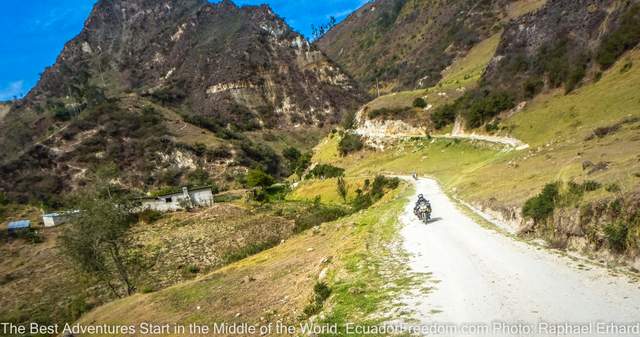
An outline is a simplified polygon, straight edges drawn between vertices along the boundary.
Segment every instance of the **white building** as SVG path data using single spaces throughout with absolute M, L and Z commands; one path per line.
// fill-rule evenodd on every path
M 149 209 L 166 212 L 184 209 L 186 207 L 202 207 L 211 206 L 214 202 L 212 189 L 209 185 L 205 187 L 195 188 L 190 190 L 186 187 L 182 187 L 182 192 L 180 192 L 153 197 L 149 197 L 140 199 L 142 204 L 141 207 L 142 210 Z
M 76 211 L 59 212 L 44 214 L 42 216 L 44 227 L 54 227 L 68 222 L 71 218 L 79 213 L 79 210 L 74 210 Z

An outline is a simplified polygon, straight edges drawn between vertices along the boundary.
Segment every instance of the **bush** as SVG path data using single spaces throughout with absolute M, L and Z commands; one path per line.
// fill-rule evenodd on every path
M 616 183 L 609 183 L 611 184 L 607 184 L 605 188 L 606 191 L 612 193 L 620 192 L 621 190 L 620 186 Z
M 341 155 L 344 156 L 352 152 L 355 152 L 364 149 L 364 144 L 361 137 L 358 135 L 350 133 L 346 133 L 342 138 L 338 145 L 338 149 Z
M 306 317 L 310 317 L 318 313 L 322 310 L 323 305 L 326 300 L 330 296 L 332 291 L 330 287 L 324 282 L 317 282 L 314 286 L 314 292 L 313 297 L 310 302 L 303 310 L 303 312 Z
M 261 168 L 258 168 L 249 170 L 247 174 L 246 179 L 247 186 L 252 187 L 258 187 L 265 188 L 270 186 L 275 183 L 275 179 L 267 173 Z
M 249 244 L 243 247 L 239 248 L 234 251 L 227 253 L 223 258 L 226 264 L 241 260 L 245 258 L 256 254 L 262 251 L 274 247 L 280 242 L 280 238 L 274 237 L 265 241 L 256 243 Z
M 310 179 L 314 178 L 325 179 L 343 176 L 345 169 L 328 164 L 318 164 L 307 174 L 306 179 Z
M 307 153 L 303 154 L 297 149 L 293 147 L 290 147 L 283 150 L 283 156 L 288 162 L 288 166 L 290 173 L 295 173 L 299 176 L 301 176 L 311 163 L 312 153 Z
M 618 222 L 605 226 L 604 231 L 607 242 L 610 248 L 617 253 L 621 253 L 625 251 L 626 247 L 626 241 L 628 233 L 628 228 L 626 224 L 622 222 Z
M 468 100 L 462 102 L 465 104 L 461 111 L 462 116 L 465 118 L 467 126 L 471 128 L 477 128 L 490 119 L 502 111 L 513 108 L 515 105 L 513 97 L 509 94 L 505 92 L 489 92 L 485 91 L 468 97 Z
M 420 108 L 426 108 L 428 104 L 427 103 L 425 99 L 421 97 L 418 97 L 414 99 L 413 104 L 412 102 L 413 107 Z
M 525 218 L 531 218 L 537 223 L 542 221 L 546 221 L 547 218 L 552 215 L 555 208 L 556 201 L 558 200 L 559 194 L 559 183 L 548 183 L 543 189 L 541 193 L 527 200 L 522 209 L 522 213 Z
M 582 185 L 583 189 L 587 192 L 591 192 L 597 190 L 601 187 L 601 184 L 596 181 L 590 180 L 586 180 Z
M 162 212 L 155 210 L 150 209 L 146 209 L 137 214 L 139 222 L 140 221 L 142 221 L 148 224 L 151 224 L 162 218 L 163 214 Z
M 340 207 L 335 206 L 323 205 L 317 202 L 311 206 L 299 213 L 295 220 L 295 226 L 294 231 L 298 233 L 319 225 L 323 223 L 333 221 L 347 215 L 346 210 Z
M 378 175 L 374 180 L 369 191 L 365 194 L 361 189 L 356 190 L 356 196 L 352 202 L 352 206 L 356 211 L 367 208 L 377 201 L 383 197 L 385 193 L 385 189 L 394 189 L 398 187 L 400 182 L 400 179 L 396 177 L 388 178 L 382 175 Z M 365 183 L 365 187 L 369 185 Z
M 440 129 L 444 127 L 449 124 L 453 123 L 455 121 L 456 113 L 456 108 L 455 104 L 446 104 L 439 107 L 431 114 L 431 119 L 436 129 Z

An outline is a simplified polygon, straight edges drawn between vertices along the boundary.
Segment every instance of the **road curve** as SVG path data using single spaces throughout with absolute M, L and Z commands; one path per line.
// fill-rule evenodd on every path
M 634 323 L 640 321 L 640 285 L 626 276 L 612 276 L 608 269 L 587 263 L 573 260 L 565 256 L 522 242 L 481 226 L 462 212 L 443 192 L 435 180 L 421 178 L 416 182 L 416 194 L 411 199 L 401 219 L 404 224 L 402 231 L 403 247 L 410 255 L 411 271 L 431 275 L 425 282 L 432 290 L 426 294 L 416 291 L 402 299 L 415 313 L 414 318 L 423 325 L 434 325 L 445 322 L 464 327 L 472 322 L 492 327 L 490 333 L 483 330 L 449 333 L 442 335 L 469 336 L 499 335 L 512 336 L 623 336 L 620 329 L 632 329 Z M 434 222 L 424 225 L 411 213 L 418 193 L 422 193 L 432 202 Z M 581 325 L 585 330 L 581 333 L 557 334 L 548 329 L 575 329 Z M 632 323 L 624 326 L 618 324 L 608 332 L 602 330 L 607 322 Z

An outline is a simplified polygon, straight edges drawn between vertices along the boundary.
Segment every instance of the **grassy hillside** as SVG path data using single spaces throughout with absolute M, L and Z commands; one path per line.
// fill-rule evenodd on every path
M 393 111 L 401 111 L 402 109 L 411 107 L 416 98 L 423 98 L 429 106 L 428 111 L 424 111 L 421 109 L 413 109 L 412 112 L 417 118 L 419 124 L 429 123 L 430 112 L 442 105 L 451 102 L 468 90 L 476 87 L 487 65 L 490 61 L 494 54 L 500 39 L 500 33 L 497 33 L 477 44 L 472 48 L 463 56 L 458 58 L 448 67 L 442 73 L 442 78 L 435 86 L 424 89 L 395 92 L 381 96 L 364 105 L 364 108 L 371 112 L 380 109 L 389 109 Z
M 278 321 L 288 324 L 296 324 L 305 320 L 311 310 L 309 306 L 315 284 L 320 279 L 330 287 L 331 295 L 325 305 L 325 314 L 319 320 L 331 323 L 355 322 L 360 323 L 375 323 L 385 318 L 378 315 L 372 316 L 373 312 L 385 312 L 392 318 L 402 314 L 393 310 L 393 295 L 413 284 L 414 276 L 398 272 L 406 267 L 402 266 L 401 255 L 391 255 L 390 243 L 396 239 L 398 216 L 403 208 L 408 189 L 404 186 L 386 196 L 375 205 L 365 211 L 331 223 L 325 223 L 318 228 L 293 237 L 275 247 L 217 270 L 209 274 L 167 289 L 148 294 L 139 294 L 107 304 L 94 310 L 83 317 L 80 323 L 101 323 L 135 324 L 148 321 L 211 324 L 218 322 L 239 322 L 257 325 Z
M 135 248 L 131 256 L 138 256 L 140 264 L 146 266 L 147 270 L 136 277 L 137 290 L 142 293 L 156 291 L 207 273 L 215 269 L 275 245 L 293 235 L 297 216 L 307 213 L 310 204 L 303 202 L 285 202 L 275 208 L 233 203 L 220 203 L 208 208 L 185 212 L 174 212 L 166 214 L 156 221 L 141 221 L 132 227 L 128 234 Z M 34 208 L 19 208 L 9 205 L 0 220 L 4 227 L 5 220 L 28 218 L 36 226 L 38 241 L 34 243 L 31 238 L 7 239 L 3 231 L 0 241 L 0 321 L 17 323 L 34 322 L 50 324 L 72 322 L 85 312 L 115 298 L 105 286 L 77 270 L 61 251 L 60 238 L 70 225 L 44 229 L 39 224 L 41 220 L 39 210 Z
M 638 249 L 635 245 L 637 224 L 633 214 L 640 183 L 640 135 L 640 68 L 634 65 L 640 63 L 640 52 L 636 50 L 625 55 L 595 83 L 587 84 L 567 95 L 557 91 L 537 97 L 522 110 L 510 116 L 505 114 L 498 126 L 501 134 L 514 136 L 532 145 L 529 149 L 520 151 L 505 151 L 501 146 L 472 141 L 420 138 L 404 140 L 386 147 L 384 151 L 367 150 L 344 157 L 337 156 L 335 147 L 339 140 L 329 139 L 319 143 L 314 160 L 328 163 L 345 168 L 348 176 L 373 175 L 377 172 L 389 172 L 407 174 L 411 172 L 437 177 L 449 192 L 471 202 L 499 210 L 509 210 L 511 216 L 520 216 L 522 207 L 526 201 L 539 193 L 549 183 L 559 182 L 562 201 L 558 201 L 556 217 L 561 217 L 564 228 L 559 228 L 556 232 L 569 236 L 576 235 L 575 231 L 566 233 L 568 224 L 579 226 L 577 218 L 588 223 L 588 228 L 580 230 L 590 233 L 588 239 L 598 249 L 606 248 L 609 243 L 605 229 L 613 222 L 623 222 L 628 230 L 628 253 L 633 256 Z M 615 210 L 617 206 L 619 215 L 630 214 L 629 218 L 616 218 L 616 214 L 603 216 L 580 215 L 581 210 Z M 584 184 L 592 184 L 593 189 L 577 191 Z

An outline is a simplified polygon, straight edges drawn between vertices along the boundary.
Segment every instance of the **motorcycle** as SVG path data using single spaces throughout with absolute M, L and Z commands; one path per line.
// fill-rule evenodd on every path
M 430 205 L 427 203 L 421 203 L 414 208 L 414 213 L 418 218 L 419 219 L 426 224 L 430 221 L 431 217 L 431 210 L 432 212 Z

